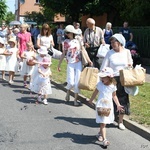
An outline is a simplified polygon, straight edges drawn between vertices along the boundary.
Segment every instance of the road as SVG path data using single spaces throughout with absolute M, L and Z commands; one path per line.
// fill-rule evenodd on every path
M 30 91 L 24 88 L 23 89 L 22 79 L 20 76 L 16 76 L 14 85 L 10 85 L 5 81 L 0 81 L 0 150 L 92 150 L 97 150 L 104 149 L 101 142 L 98 142 L 95 137 L 99 129 L 99 125 L 95 123 L 95 111 L 87 106 L 83 104 L 78 107 L 73 106 L 73 97 L 71 97 L 71 101 L 67 104 L 64 100 L 65 96 L 65 92 L 58 89 L 53 84 L 52 86 L 53 94 L 49 96 L 48 101 L 49 104 L 46 106 L 42 104 L 35 104 L 35 95 L 30 93 Z M 107 126 L 107 138 L 112 144 L 106 149 L 111 150 L 150 150 L 150 145 L 149 141 L 145 139 L 131 131 L 127 129 L 124 131 L 119 130 L 115 124 Z

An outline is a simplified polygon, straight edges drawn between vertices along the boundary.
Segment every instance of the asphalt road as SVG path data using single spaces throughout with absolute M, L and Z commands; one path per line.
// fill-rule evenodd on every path
M 92 150 L 97 150 L 104 149 L 101 142 L 98 142 L 95 137 L 99 129 L 99 125 L 95 123 L 95 111 L 87 106 L 83 104 L 78 107 L 73 106 L 73 97 L 71 97 L 71 100 L 67 105 L 64 100 L 65 96 L 65 92 L 58 89 L 53 84 L 52 86 L 53 94 L 49 96 L 48 101 L 49 104 L 46 106 L 42 104 L 35 104 L 35 95 L 31 94 L 29 90 L 23 88 L 22 79 L 20 76 L 16 76 L 14 85 L 8 85 L 8 83 L 4 81 L 0 81 L 0 150 Z M 150 145 L 149 141 L 145 139 L 131 131 L 127 129 L 124 131 L 119 130 L 115 124 L 107 126 L 107 138 L 112 144 L 106 149 L 111 150 L 150 150 Z

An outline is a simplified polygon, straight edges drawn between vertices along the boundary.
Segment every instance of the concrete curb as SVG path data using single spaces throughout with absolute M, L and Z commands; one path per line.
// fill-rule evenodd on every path
M 127 116 L 125 116 L 124 119 L 124 123 L 127 129 L 128 129 L 136 133 L 144 138 L 148 140 L 150 140 L 150 130 L 143 126 L 133 121 L 129 120 Z M 93 105 L 90 105 L 87 101 L 88 99 L 82 95 L 80 93 L 79 95 L 79 100 L 83 103 L 90 107 L 90 108 L 95 109 L 95 105 L 93 102 Z M 56 86 L 60 89 L 66 92 L 67 90 L 62 84 L 58 83 L 55 81 L 51 80 L 51 83 Z M 71 92 L 71 96 L 74 96 L 74 92 L 72 90 Z

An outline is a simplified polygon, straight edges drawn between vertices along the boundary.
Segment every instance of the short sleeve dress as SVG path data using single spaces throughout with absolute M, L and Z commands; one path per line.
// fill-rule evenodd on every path
M 44 77 L 37 71 L 35 78 L 33 81 L 31 91 L 32 91 L 39 94 L 43 95 L 52 94 L 51 84 L 50 82 L 50 78 L 48 77 Z M 49 67 L 45 69 L 42 65 L 38 68 L 40 68 L 42 72 L 46 73 L 50 73 L 51 71 L 50 72 L 50 67 Z
M 4 55 L 0 55 L 0 71 L 4 71 L 6 66 L 6 56 Z M 4 52 L 5 50 L 5 48 L 0 48 L 0 54 Z
M 96 108 L 99 107 L 111 108 L 110 115 L 107 117 L 102 117 L 98 115 L 97 110 L 96 113 L 96 123 L 102 123 L 109 124 L 114 122 L 114 110 L 113 106 L 112 93 L 117 90 L 116 86 L 113 84 L 109 85 L 105 85 L 100 81 L 97 85 L 97 90 L 98 90 L 100 94 L 99 93 L 98 99 L 96 104 Z
M 17 56 L 18 48 L 14 47 L 14 48 L 7 47 L 9 48 L 7 49 L 9 53 L 10 52 L 13 54 L 11 55 L 6 57 L 6 69 L 4 70 L 8 71 L 17 72 L 18 63 L 17 62 Z
M 28 50 L 24 51 L 24 53 L 27 59 L 23 59 L 23 64 L 22 69 L 20 74 L 23 76 L 26 75 L 32 75 L 34 68 L 34 66 L 31 66 L 27 65 L 27 60 L 31 58 L 33 55 L 34 57 L 34 53 L 36 52 L 32 51 L 26 51 Z

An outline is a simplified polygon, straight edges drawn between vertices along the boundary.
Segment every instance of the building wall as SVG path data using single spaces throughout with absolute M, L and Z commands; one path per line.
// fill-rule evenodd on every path
M 20 16 L 24 16 L 26 12 L 30 12 L 34 11 L 39 12 L 40 11 L 40 7 L 39 3 L 36 3 L 36 0 L 25 0 L 25 3 L 21 4 L 20 5 Z

